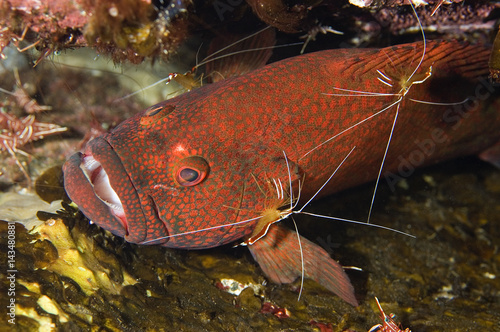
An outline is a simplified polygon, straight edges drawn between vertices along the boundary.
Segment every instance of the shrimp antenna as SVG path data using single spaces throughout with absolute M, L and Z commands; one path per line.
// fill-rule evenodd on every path
M 165 239 L 187 235 L 193 234 L 201 232 L 219 229 L 232 226 L 244 224 L 261 218 L 261 216 L 257 217 L 240 221 L 232 223 L 214 226 L 195 230 L 191 231 L 183 232 L 165 236 L 141 242 L 140 244 L 148 244 Z
M 410 0 L 409 2 L 415 16 L 419 25 L 423 40 L 423 50 L 422 55 L 418 64 L 410 76 L 409 76 L 408 80 L 409 82 L 416 73 L 420 67 L 425 58 L 426 52 L 426 45 L 427 45 L 425 33 L 422 24 L 415 7 L 413 3 L 414 0 Z
M 207 62 L 209 59 L 222 52 L 236 45 L 265 31 L 270 28 L 272 27 L 270 26 L 266 26 L 266 27 L 262 29 L 236 41 L 228 45 L 213 53 L 209 55 L 199 64 L 196 66 L 200 66 Z M 215 59 L 209 60 L 211 61 L 216 59 L 218 58 L 213 58 Z
M 409 237 L 416 238 L 414 235 L 388 227 L 376 224 L 371 224 L 367 222 L 363 222 L 344 218 L 334 217 L 312 213 L 303 211 L 306 206 L 310 204 L 310 203 L 329 182 L 337 172 L 354 150 L 356 147 L 355 145 L 338 166 L 330 176 L 325 182 L 311 198 L 304 204 L 300 210 L 296 211 L 292 211 L 287 215 L 294 214 L 302 214 L 333 220 L 346 222 L 361 225 L 373 227 L 387 230 L 395 232 Z
M 301 260 L 301 284 L 297 301 L 300 301 L 301 296 L 303 289 L 304 282 L 305 276 L 305 266 L 303 252 L 301 241 L 297 225 L 293 217 L 292 216 L 292 220 L 296 231 L 298 244 L 299 245 Z
M 367 218 L 367 224 L 371 223 L 370 222 L 377 190 L 380 182 L 381 175 L 387 156 L 394 132 L 394 131 L 399 113 L 401 102 L 406 94 L 409 90 L 409 86 L 405 91 L 404 94 L 399 97 L 397 103 L 396 111 L 391 129 L 384 153 L 377 177 L 374 189 Z M 423 48 L 421 57 L 419 62 L 412 73 L 406 81 L 410 83 L 413 77 L 421 66 L 425 58 L 426 52 L 426 39 L 422 24 L 419 17 L 413 4 L 413 0 L 410 0 L 410 5 L 416 18 L 420 28 L 422 34 L 423 42 Z M 418 82 L 412 82 L 410 86 L 416 83 L 421 83 L 425 81 L 430 75 L 430 70 L 428 75 L 422 80 Z

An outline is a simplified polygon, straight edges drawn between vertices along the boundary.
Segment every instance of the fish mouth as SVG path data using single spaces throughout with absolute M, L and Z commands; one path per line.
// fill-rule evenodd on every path
M 67 160 L 63 167 L 65 188 L 68 195 L 71 199 L 87 217 L 99 226 L 119 236 L 124 237 L 126 241 L 134 243 L 141 243 L 148 239 L 148 233 L 159 230 L 162 235 L 167 233 L 165 226 L 156 216 L 146 215 L 142 204 L 151 204 L 148 199 L 141 200 L 140 195 L 117 153 L 106 139 L 99 137 L 89 142 L 83 153 L 76 153 Z M 169 240 L 155 241 L 155 244 L 161 244 Z
M 128 229 L 127 219 L 124 210 L 123 205 L 117 193 L 111 186 L 108 175 L 102 166 L 91 154 L 89 155 L 83 154 L 81 157 L 81 162 L 80 167 L 81 169 L 92 186 L 95 194 L 104 204 L 108 206 L 110 213 L 121 222 L 124 229 Z

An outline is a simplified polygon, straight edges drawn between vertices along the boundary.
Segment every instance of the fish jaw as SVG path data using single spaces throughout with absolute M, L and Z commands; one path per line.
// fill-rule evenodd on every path
M 147 219 L 145 210 L 138 193 L 120 159 L 112 147 L 102 136 L 89 142 L 83 153 L 77 153 L 70 157 L 63 167 L 65 187 L 69 197 L 75 202 L 86 216 L 96 224 L 116 235 L 124 237 L 128 242 L 140 243 L 146 240 L 148 232 L 154 223 L 154 229 L 160 229 L 154 236 L 161 237 L 167 236 L 168 232 L 162 222 L 156 217 Z M 162 239 L 153 244 L 164 244 L 168 239 Z M 123 205 L 123 201 L 137 203 Z M 148 224 L 144 220 L 149 220 Z

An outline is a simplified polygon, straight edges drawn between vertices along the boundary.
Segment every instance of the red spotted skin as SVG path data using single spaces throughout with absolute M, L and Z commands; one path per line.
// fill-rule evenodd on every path
M 169 247 L 195 249 L 218 246 L 251 235 L 256 221 L 227 227 L 213 228 L 260 216 L 269 203 L 272 192 L 266 189 L 265 179 L 279 178 L 287 184 L 288 173 L 283 155 L 284 150 L 291 164 L 291 170 L 305 177 L 302 198 L 307 199 L 313 195 L 354 146 L 354 151 L 320 195 L 325 195 L 375 179 L 377 175 L 390 131 L 396 107 L 372 118 L 328 142 L 304 157 L 308 151 L 394 102 L 398 96 L 357 97 L 349 96 L 333 96 L 328 94 L 354 94 L 333 89 L 339 88 L 382 93 L 398 93 L 401 89 L 399 82 L 403 74 L 409 75 L 416 66 L 422 53 L 422 42 L 383 49 L 333 50 L 303 55 L 272 64 L 249 74 L 200 88 L 155 106 L 127 120 L 86 148 L 101 162 L 125 208 L 127 219 L 126 228 L 106 211 L 79 169 L 80 155 L 75 155 L 65 166 L 65 186 L 70 196 L 94 222 L 131 242 L 140 243 L 167 236 L 172 236 L 157 242 Z M 458 107 L 416 103 L 409 98 L 444 103 L 464 101 L 465 97 L 486 96 L 490 87 L 477 81 L 477 76 L 487 76 L 489 51 L 484 47 L 448 42 L 428 42 L 425 59 L 414 77 L 422 79 L 432 65 L 432 74 L 424 83 L 412 85 L 401 102 L 399 115 L 384 170 L 396 173 L 402 160 L 412 160 L 419 166 L 481 151 L 500 139 L 500 112 L 482 102 Z M 201 183 L 186 187 L 175 181 L 175 175 L 184 159 L 191 156 L 203 157 L 209 165 L 209 173 Z M 411 153 L 420 149 L 415 141 L 435 140 L 434 150 L 427 155 Z M 378 80 L 377 68 L 395 81 L 392 88 Z M 191 234 L 174 235 L 207 228 L 211 229 Z
M 117 155 L 137 191 L 137 197 L 131 189 L 119 194 L 130 215 L 138 217 L 129 218 L 128 241 L 141 242 L 168 235 L 227 224 L 255 217 L 265 208 L 265 198 L 253 178 L 287 178 L 282 151 L 306 175 L 302 198 L 310 197 L 354 146 L 355 150 L 322 194 L 326 194 L 360 184 L 376 177 L 392 122 L 394 109 L 373 118 L 329 142 L 299 161 L 303 155 L 321 143 L 393 102 L 397 97 L 342 97 L 326 95 L 340 92 L 333 87 L 394 94 L 400 87 L 391 88 L 377 81 L 376 69 L 392 72 L 395 79 L 398 69 L 410 73 L 417 64 L 422 48 L 420 43 L 379 50 L 332 50 L 300 56 L 269 65 L 251 74 L 203 87 L 162 103 L 168 114 L 158 113 L 151 120 L 140 123 L 145 111 L 126 121 L 102 137 Z M 406 157 L 417 148 L 413 140 L 431 138 L 434 128 L 442 129 L 447 138 L 422 164 L 427 164 L 461 155 L 473 153 L 492 145 L 498 138 L 499 111 L 493 110 L 469 111 L 470 116 L 462 123 L 456 113 L 450 113 L 448 122 L 443 119 L 445 112 L 454 107 L 428 105 L 412 102 L 408 98 L 438 102 L 456 102 L 474 94 L 478 83 L 473 80 L 466 86 L 467 80 L 487 72 L 487 51 L 480 47 L 473 47 L 455 43 L 433 42 L 428 44 L 426 58 L 418 73 L 425 73 L 433 64 L 433 74 L 425 83 L 413 85 L 403 101 L 385 169 L 394 171 L 400 162 L 399 156 Z M 171 238 L 165 245 L 183 248 L 206 248 L 228 243 L 251 233 L 253 223 Z M 183 187 L 172 178 L 180 160 L 193 155 L 204 157 L 210 165 L 210 175 L 195 187 Z M 80 196 L 90 196 L 87 191 L 71 186 L 71 179 L 67 176 L 66 187 L 74 200 L 92 216 L 91 208 Z M 128 186 L 125 174 L 106 168 L 115 191 Z M 99 220 L 98 216 L 91 219 L 106 228 L 108 220 Z M 475 59 L 475 66 L 461 66 L 470 58 Z M 114 159 L 104 151 L 103 158 Z M 461 78 L 459 87 L 454 72 Z M 67 165 L 66 173 L 72 172 Z M 157 210 L 150 203 L 155 202 Z

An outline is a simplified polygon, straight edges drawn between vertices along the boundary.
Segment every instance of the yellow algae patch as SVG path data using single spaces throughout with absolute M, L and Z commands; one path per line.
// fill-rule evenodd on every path
M 44 265 L 43 268 L 74 280 L 81 288 L 86 295 L 92 294 L 95 290 L 100 289 L 106 290 L 112 294 L 119 294 L 123 286 L 136 284 L 134 283 L 138 282 L 127 273 L 123 271 L 123 282 L 118 282 L 110 279 L 111 268 L 101 265 L 99 256 L 103 256 L 103 249 L 93 245 L 91 240 L 83 235 L 77 237 L 77 243 L 61 218 L 53 218 L 34 228 L 30 233 L 40 235 L 39 240 L 49 240 L 57 250 L 58 258 Z M 113 266 L 116 261 L 105 265 Z
M 61 208 L 61 201 L 55 201 L 50 204 L 42 200 L 36 195 L 25 193 L 24 194 L 18 193 L 4 193 L 0 195 L 0 220 L 16 222 L 24 225 L 28 230 L 43 223 L 36 215 L 37 212 L 41 210 L 54 213 Z
M 50 332 L 56 330 L 56 325 L 50 317 L 39 315 L 36 308 L 30 307 L 24 307 L 16 304 L 16 316 L 24 316 L 29 317 L 36 321 L 39 325 L 37 331 L 42 332 Z
M 21 279 L 17 279 L 16 281 L 21 285 L 31 292 L 38 294 L 40 294 L 40 285 L 36 282 L 28 282 Z
M 68 322 L 68 315 L 62 310 L 60 308 L 54 301 L 47 296 L 43 295 L 38 299 L 37 303 L 45 312 L 58 316 L 58 320 L 62 323 Z

